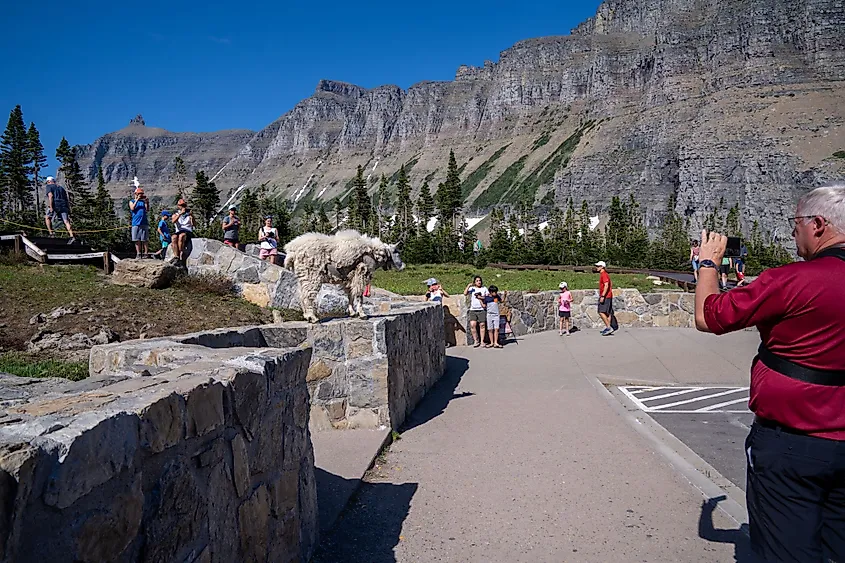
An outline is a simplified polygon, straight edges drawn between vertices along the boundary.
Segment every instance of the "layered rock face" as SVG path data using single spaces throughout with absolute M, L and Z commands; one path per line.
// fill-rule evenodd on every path
M 839 94 L 845 83 L 845 4 L 837 0 L 609 0 L 569 35 L 523 41 L 500 54 L 500 61 L 479 67 L 460 66 L 453 82 L 423 82 L 404 90 L 390 85 L 370 90 L 324 79 L 309 98 L 258 133 L 229 132 L 208 136 L 167 134 L 135 123 L 122 133 L 108 135 L 82 151 L 92 178 L 97 166 L 134 168 L 142 181 L 163 193 L 172 193 L 172 155 L 182 154 L 191 171 L 206 169 L 224 189 L 266 182 L 291 199 L 323 202 L 346 193 L 357 164 L 365 167 L 371 176 L 392 175 L 403 163 L 410 168 L 413 186 L 444 179 L 448 149 L 454 149 L 463 174 L 469 207 L 527 200 L 562 203 L 586 198 L 596 211 L 608 206 L 611 195 L 635 194 L 646 210 L 649 227 L 658 227 L 671 195 L 695 227 L 720 199 L 742 206 L 746 222 L 758 218 L 767 229 L 784 231 L 777 219 L 805 189 L 845 177 L 845 159 L 833 155 L 845 148 L 845 107 Z M 141 139 L 156 138 L 159 146 L 150 145 L 140 152 Z

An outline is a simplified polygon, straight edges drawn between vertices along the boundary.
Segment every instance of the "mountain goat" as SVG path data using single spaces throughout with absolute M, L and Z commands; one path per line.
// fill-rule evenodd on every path
M 387 244 L 376 238 L 365 236 L 354 230 L 343 230 L 332 236 L 316 233 L 306 233 L 290 241 L 284 248 L 285 254 L 284 267 L 293 271 L 297 279 L 301 306 L 305 319 L 313 323 L 318 321 L 315 309 L 315 300 L 323 283 L 342 285 L 349 299 L 348 315 L 366 318 L 362 305 L 364 291 L 377 268 L 402 270 L 404 265 L 399 255 L 400 243 L 396 245 Z

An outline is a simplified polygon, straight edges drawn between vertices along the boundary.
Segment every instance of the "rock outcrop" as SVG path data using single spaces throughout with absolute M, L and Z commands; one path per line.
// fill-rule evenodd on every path
M 124 285 L 154 289 L 163 289 L 169 287 L 180 275 L 188 273 L 186 269 L 165 261 L 150 259 L 124 259 L 115 263 L 112 279 L 112 283 L 119 285 Z
M 593 17 L 565 36 L 525 40 L 502 52 L 498 60 L 479 67 L 461 66 L 452 82 L 422 82 L 404 90 L 392 85 L 369 89 L 329 80 L 320 81 L 313 95 L 258 133 L 173 134 L 137 123 L 81 149 L 82 162 L 91 179 L 101 163 L 108 183 L 122 196 L 125 181 L 136 174 L 155 193 L 174 194 L 173 156 L 182 155 L 191 173 L 203 168 L 224 189 L 266 182 L 292 200 L 325 202 L 347 192 L 357 164 L 365 167 L 370 175 L 392 174 L 404 163 L 416 187 L 426 178 L 435 184 L 445 176 L 445 161 L 451 147 L 463 168 L 468 204 L 485 208 L 498 202 L 587 200 L 595 211 L 606 208 L 611 194 L 635 194 L 646 210 L 648 226 L 658 228 L 671 196 L 695 229 L 720 199 L 741 205 L 746 223 L 758 218 L 765 228 L 786 235 L 779 219 L 802 190 L 845 176 L 845 159 L 833 155 L 845 148 L 845 110 L 840 93 L 845 85 L 845 4 L 837 0 L 758 0 L 606 0 Z

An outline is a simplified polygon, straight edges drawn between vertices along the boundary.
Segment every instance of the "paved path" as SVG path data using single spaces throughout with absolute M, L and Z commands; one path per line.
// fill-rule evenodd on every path
M 711 504 L 654 449 L 611 404 L 614 399 L 594 380 L 596 376 L 628 383 L 641 381 L 743 385 L 747 380 L 748 363 L 756 345 L 755 333 L 741 333 L 728 340 L 681 329 L 622 331 L 604 340 L 591 330 L 562 339 L 556 332 L 529 336 L 503 350 L 460 348 L 450 350 L 449 372 L 412 415 L 400 441 L 394 443 L 387 458 L 322 543 L 317 562 L 565 562 L 692 562 L 751 561 L 737 523 Z M 708 365 L 706 374 L 698 375 L 693 370 Z

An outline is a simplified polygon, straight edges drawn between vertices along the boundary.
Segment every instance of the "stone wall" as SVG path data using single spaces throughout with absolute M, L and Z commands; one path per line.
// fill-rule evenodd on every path
M 212 365 L 242 354 L 237 347 L 274 347 L 311 346 L 312 353 L 307 382 L 311 404 L 311 430 L 391 427 L 398 430 L 405 418 L 443 373 L 445 362 L 445 346 L 443 308 L 436 304 L 397 302 L 380 304 L 382 312 L 368 319 L 339 318 L 315 324 L 299 322 L 215 330 L 180 336 L 117 343 L 92 347 L 89 368 L 91 376 L 137 376 L 147 373 L 153 374 L 187 363 L 205 362 Z
M 309 409 L 306 377 L 311 350 L 267 350 L 242 348 L 222 361 L 210 363 L 205 358 L 141 377 L 100 377 L 74 383 L 63 380 L 0 377 L 0 392 L 4 398 L 0 429 L 0 560 L 5 561 L 156 562 L 307 561 L 313 552 L 318 531 L 313 453 L 308 428 Z
M 690 328 L 694 326 L 694 294 L 681 292 L 661 292 L 642 294 L 637 289 L 613 289 L 613 307 L 619 324 L 623 327 L 677 327 Z M 508 291 L 504 303 L 512 310 L 511 327 L 516 336 L 549 330 L 557 330 L 559 325 L 557 299 L 560 291 L 550 291 L 534 293 L 519 291 Z M 600 328 L 604 325 L 597 312 L 598 290 L 574 290 L 573 294 L 572 315 L 573 324 L 581 329 Z M 467 302 L 459 298 L 459 319 L 467 327 Z M 472 344 L 472 335 L 467 330 L 467 343 Z

